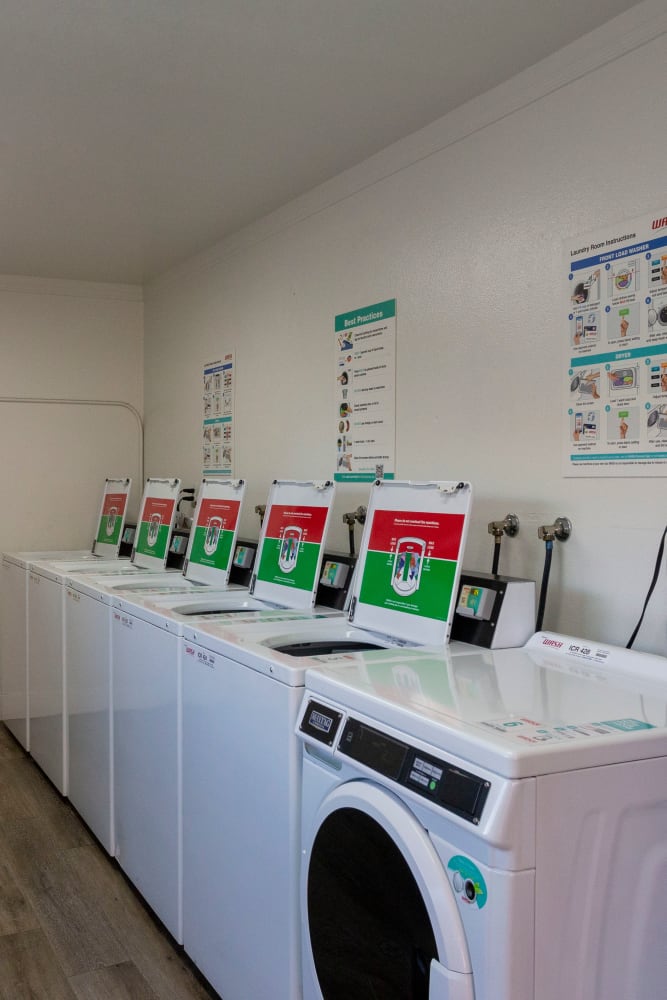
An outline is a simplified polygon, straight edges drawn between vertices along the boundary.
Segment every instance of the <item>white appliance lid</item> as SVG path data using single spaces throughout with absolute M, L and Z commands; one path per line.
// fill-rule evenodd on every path
M 604 664 L 583 663 L 579 655 L 551 646 L 547 655 L 532 639 L 525 648 L 455 654 L 444 648 L 358 652 L 329 664 L 324 656 L 306 675 L 306 695 L 330 701 L 351 714 L 358 714 L 457 755 L 508 778 L 518 778 L 663 755 L 667 755 L 667 659 L 606 647 L 612 661 Z M 613 664 L 617 653 L 624 662 L 622 669 Z M 589 648 L 584 639 L 574 643 Z
M 227 585 L 236 543 L 241 509 L 246 487 L 245 480 L 225 480 L 217 478 L 204 478 L 201 483 L 189 538 L 183 573 L 186 579 L 222 587 Z
M 467 482 L 408 482 L 380 480 L 374 484 L 369 501 L 353 588 L 349 618 L 356 626 L 419 645 L 445 644 L 449 636 L 458 587 L 472 497 L 471 485 Z
M 176 508 L 181 486 L 181 479 L 149 478 L 146 483 L 140 511 L 131 559 L 134 565 L 143 569 L 162 569 L 166 564 L 168 549 L 176 514 Z
M 256 557 L 250 592 L 256 598 L 290 609 L 310 609 L 314 605 L 335 489 L 333 480 L 304 482 L 275 480 L 270 490 Z
M 103 559 L 113 559 L 117 558 L 121 544 L 132 480 L 128 477 L 120 479 L 106 478 L 95 539 L 92 548 L 93 553 Z

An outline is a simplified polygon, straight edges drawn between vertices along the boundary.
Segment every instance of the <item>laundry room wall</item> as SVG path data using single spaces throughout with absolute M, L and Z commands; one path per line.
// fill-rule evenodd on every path
M 135 515 L 141 490 L 142 443 L 140 414 L 143 404 L 143 294 L 139 287 L 23 277 L 0 276 L 0 344 L 3 348 L 0 369 L 0 468 L 2 472 L 3 516 L 0 525 L 0 550 L 86 547 L 91 545 L 105 477 L 132 476 L 134 481 L 131 502 Z
M 466 568 L 490 570 L 493 549 L 486 522 L 514 511 L 520 518 L 520 535 L 504 542 L 500 571 L 540 579 L 545 552 L 536 528 L 563 515 L 573 520 L 573 536 L 555 548 L 544 626 L 598 640 L 625 643 L 639 615 L 667 514 L 666 478 L 564 478 L 562 465 L 565 337 L 562 240 L 650 212 L 666 216 L 664 105 L 667 77 L 664 49 L 667 18 L 662 4 L 648 0 L 559 53 L 331 181 L 157 280 L 145 290 L 145 369 L 147 472 L 199 480 L 202 470 L 202 365 L 232 348 L 236 353 L 235 474 L 249 481 L 242 531 L 258 533 L 254 504 L 262 502 L 273 477 L 319 478 L 334 470 L 336 426 L 333 368 L 335 314 L 397 297 L 397 476 L 406 479 L 470 479 L 474 489 L 473 515 L 465 559 Z M 664 571 L 635 647 L 667 653 Z M 346 486 L 338 490 L 332 540 L 341 549 L 348 541 L 340 515 L 366 501 L 367 488 Z

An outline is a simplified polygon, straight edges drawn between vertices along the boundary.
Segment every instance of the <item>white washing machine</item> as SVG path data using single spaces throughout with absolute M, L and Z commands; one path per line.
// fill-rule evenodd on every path
M 2 718 L 7 727 L 26 750 L 30 750 L 28 710 L 27 648 L 28 644 L 27 621 L 28 595 L 28 571 L 31 564 L 37 560 L 57 557 L 60 553 L 53 551 L 4 553 L 2 560 L 2 578 L 0 594 L 0 689 L 2 700 Z M 77 550 L 65 553 L 67 557 L 96 559 L 89 550 Z
M 202 621 L 184 630 L 183 690 L 183 937 L 185 950 L 225 1000 L 292 1000 L 300 991 L 300 917 L 298 900 L 300 779 L 300 751 L 294 731 L 307 667 L 319 653 L 323 662 L 345 665 L 359 655 L 370 660 L 425 654 L 417 645 L 421 635 L 444 646 L 455 602 L 470 502 L 470 485 L 383 483 L 372 490 L 352 593 L 353 619 L 374 628 L 352 627 L 347 620 L 333 619 L 251 625 Z M 258 926 L 261 930 L 261 959 L 258 955 Z
M 662 658 L 540 632 L 522 649 L 435 657 L 383 667 L 363 653 L 348 667 L 310 669 L 297 731 L 303 743 L 301 851 L 301 897 L 304 1000 L 365 1000 L 370 997 L 426 1000 L 650 1000 L 665 993 L 667 953 L 663 942 L 667 913 L 667 662 Z
M 182 679 L 182 636 L 184 626 L 216 617 L 227 608 L 233 620 L 267 614 L 282 621 L 293 616 L 287 611 L 273 610 L 266 601 L 248 597 L 246 592 L 216 592 L 200 589 L 195 593 L 166 596 L 128 594 L 114 598 L 112 625 L 116 857 L 126 873 L 178 942 L 182 942 Z M 291 601 L 311 609 L 322 559 L 322 549 L 333 496 L 333 484 L 275 482 L 271 489 L 257 556 L 257 572 L 274 600 L 280 595 L 288 608 Z M 276 544 L 271 532 L 280 519 L 301 533 L 287 536 L 289 544 Z M 279 573 L 288 577 L 280 594 Z M 281 556 L 287 569 L 278 567 Z
M 213 589 L 215 582 L 221 587 L 227 586 L 245 485 L 242 481 L 205 480 L 201 484 L 182 575 L 173 571 L 159 572 L 166 557 L 167 532 L 147 551 L 141 548 L 141 538 L 133 562 L 136 572 L 132 579 L 110 575 L 97 578 L 85 575 L 68 577 L 65 593 L 65 657 L 67 665 L 67 720 L 69 755 L 68 795 L 73 805 L 110 854 L 115 854 L 113 754 L 112 602 L 122 594 L 178 593 Z M 155 489 L 146 514 L 141 520 L 149 525 L 145 533 L 147 539 L 156 505 L 162 498 Z M 148 569 L 158 558 L 158 571 L 139 573 L 139 567 Z M 177 497 L 179 486 L 174 485 L 170 499 Z
M 105 479 L 96 537 L 90 550 L 50 550 L 4 553 L 2 559 L 2 577 L 0 587 L 0 692 L 2 699 L 2 720 L 26 750 L 30 750 L 29 727 L 27 660 L 28 636 L 27 610 L 28 606 L 28 571 L 33 562 L 45 560 L 78 560 L 96 562 L 117 557 L 120 544 L 132 479 Z
M 146 484 L 131 563 L 107 559 L 99 564 L 90 562 L 39 562 L 32 564 L 28 576 L 27 632 L 28 723 L 30 732 L 30 750 L 34 758 L 62 794 L 68 795 L 68 745 L 66 642 L 66 582 L 75 572 L 85 576 L 138 576 L 138 570 L 164 566 L 181 480 L 149 479 Z

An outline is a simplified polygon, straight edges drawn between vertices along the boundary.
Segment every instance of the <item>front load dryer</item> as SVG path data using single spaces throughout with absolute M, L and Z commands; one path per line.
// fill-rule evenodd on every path
M 303 745 L 300 902 L 302 907 L 303 1000 L 366 1000 L 370 995 L 399 1000 L 650 1000 L 664 993 L 667 965 L 663 936 L 667 915 L 667 676 L 665 659 L 539 632 L 523 649 L 450 655 L 447 651 L 383 670 L 363 652 L 348 667 L 324 665 L 309 671 L 297 731 Z

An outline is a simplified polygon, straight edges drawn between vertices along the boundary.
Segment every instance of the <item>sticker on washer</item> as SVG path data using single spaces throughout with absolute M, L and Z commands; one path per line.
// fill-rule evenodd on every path
M 446 621 L 451 601 L 465 520 L 464 514 L 442 514 L 427 512 L 376 510 L 372 524 L 360 591 L 361 603 Z
M 240 510 L 240 500 L 216 499 L 202 499 L 190 554 L 190 562 L 223 570 L 228 566 Z
M 451 858 L 447 866 L 452 880 L 452 884 L 457 896 L 463 902 L 469 905 L 476 904 L 479 909 L 483 908 L 487 901 L 487 889 L 484 877 L 476 864 L 470 859 L 461 855 L 456 855 Z
M 287 506 L 274 504 L 271 509 L 265 535 L 257 577 L 264 582 L 292 586 L 298 589 L 308 590 L 314 587 L 328 513 L 328 506 Z
M 109 493 L 104 498 L 103 508 L 96 538 L 97 543 L 110 545 L 118 543 L 127 503 L 127 493 Z
M 161 558 L 165 556 L 171 528 L 171 520 L 175 501 L 169 498 L 149 497 L 145 501 L 135 550 L 141 554 Z
M 492 729 L 518 742 L 533 744 L 538 744 L 588 739 L 623 732 L 632 732 L 655 728 L 651 723 L 632 718 L 550 726 L 545 726 L 536 721 L 525 718 L 507 718 L 485 721 L 480 724 Z

